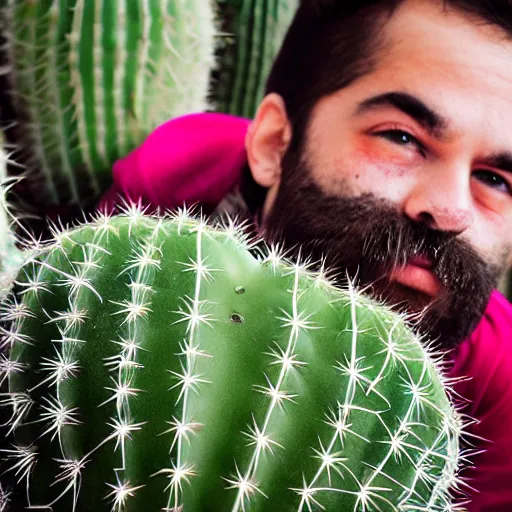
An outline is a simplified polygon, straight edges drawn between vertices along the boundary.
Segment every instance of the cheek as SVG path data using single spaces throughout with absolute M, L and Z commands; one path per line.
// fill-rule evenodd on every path
M 412 151 L 405 148 L 394 147 L 391 143 L 371 137 L 366 137 L 359 140 L 354 146 L 354 159 L 359 162 L 362 167 L 372 172 L 372 178 L 377 179 L 380 177 L 385 179 L 405 176 L 411 169 L 415 162 L 415 156 Z
M 508 265 L 508 260 L 510 253 L 510 247 L 505 247 L 501 245 L 495 245 L 489 250 L 482 254 L 481 255 L 486 262 L 490 265 L 494 265 L 503 271 L 507 269 Z
M 319 144 L 311 150 L 318 165 L 314 166 L 313 173 L 317 182 L 325 192 L 336 193 L 349 193 L 357 195 L 363 193 L 372 193 L 378 196 L 398 201 L 403 194 L 412 183 L 419 165 L 418 158 L 422 158 L 414 151 L 406 148 L 394 147 L 390 142 L 367 136 L 346 137 L 343 142 Z
M 470 231 L 468 242 L 475 247 L 480 255 L 488 262 L 503 267 L 505 255 L 512 247 L 512 209 L 508 204 L 500 206 L 500 195 L 485 189 L 481 184 L 472 187 L 472 192 L 475 199 L 475 209 L 476 213 L 474 226 Z
M 503 234 L 508 234 L 512 238 L 512 201 L 509 195 L 493 190 L 488 186 L 472 179 L 471 188 L 473 197 L 477 200 L 485 215 L 499 230 L 503 231 Z
M 359 191 L 383 191 L 389 188 L 392 182 L 398 190 L 399 184 L 397 180 L 411 178 L 413 174 L 413 168 L 417 163 L 412 152 L 405 149 L 395 148 L 385 141 L 376 140 L 373 138 L 366 137 L 345 143 L 342 151 L 331 160 L 331 164 L 334 168 L 333 175 L 349 180 Z

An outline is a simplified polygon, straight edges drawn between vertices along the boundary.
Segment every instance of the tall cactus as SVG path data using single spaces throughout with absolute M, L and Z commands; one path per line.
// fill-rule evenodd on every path
M 4 98 L 4 122 L 9 140 L 20 147 L 19 160 L 26 166 L 33 194 L 32 202 L 41 205 L 84 204 L 88 201 L 97 199 L 110 179 L 112 163 L 132 150 L 154 129 L 164 121 L 183 114 L 205 110 L 208 105 L 210 71 L 214 63 L 215 30 L 212 0 L 1 0 L 1 31 L 8 40 L 3 52 L 8 56 L 4 66 L 11 91 L 9 98 Z
M 225 35 L 224 44 L 219 50 L 219 61 L 218 68 L 213 74 L 213 97 L 216 109 L 223 112 L 252 118 L 263 96 L 266 79 L 293 17 L 299 4 L 299 0 L 218 0 L 220 17 L 223 22 L 222 29 Z
M 25 262 L 14 289 L 2 306 L 2 345 L 9 353 L 1 359 L 2 380 L 9 384 L 1 403 L 11 407 L 2 486 L 7 493 L 9 474 L 17 486 L 8 497 L 14 511 L 40 506 L 57 511 L 216 511 L 360 511 L 451 510 L 449 488 L 457 479 L 461 420 L 447 398 L 444 380 L 432 357 L 400 317 L 351 287 L 342 290 L 332 285 L 323 268 L 314 273 L 307 261 L 289 262 L 277 248 L 266 249 L 232 221 L 216 228 L 182 210 L 170 217 L 147 217 L 134 207 L 122 216 L 98 219 L 69 232 L 62 231 L 51 245 L 41 249 Z

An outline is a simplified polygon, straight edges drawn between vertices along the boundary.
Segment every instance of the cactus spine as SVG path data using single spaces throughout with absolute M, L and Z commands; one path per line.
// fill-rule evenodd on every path
M 97 199 L 110 179 L 112 163 L 139 145 L 147 135 L 161 123 L 176 116 L 206 109 L 210 74 L 214 61 L 214 12 L 210 0 L 2 0 L 2 31 L 7 37 L 9 76 L 12 87 L 12 104 L 16 125 L 7 129 L 10 141 L 20 145 L 21 162 L 25 165 L 39 204 L 81 204 Z
M 146 217 L 135 206 L 119 217 L 98 217 L 95 222 L 58 234 L 52 245 L 40 249 L 26 261 L 13 290 L 2 306 L 2 345 L 9 352 L 0 365 L 7 388 L 0 401 L 11 408 L 2 487 L 8 490 L 10 474 L 19 488 L 8 497 L 14 507 L 41 506 L 57 511 L 263 511 L 360 511 L 451 510 L 449 488 L 458 478 L 460 418 L 447 399 L 443 378 L 432 358 L 399 316 L 353 289 L 340 290 L 332 285 L 323 268 L 313 273 L 308 261 L 289 262 L 278 248 L 265 249 L 231 220 L 216 228 L 182 210 L 170 217 Z

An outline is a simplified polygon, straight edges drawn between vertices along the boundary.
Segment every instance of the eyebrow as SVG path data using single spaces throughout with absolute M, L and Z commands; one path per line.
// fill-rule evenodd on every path
M 417 97 L 407 93 L 401 92 L 388 92 L 386 93 L 371 97 L 359 103 L 355 113 L 360 114 L 383 107 L 391 107 L 396 108 L 415 120 L 419 124 L 433 137 L 441 140 L 450 126 L 447 120 Z
M 488 157 L 484 159 L 485 164 L 490 166 L 512 174 L 512 153 L 508 152 L 499 152 L 501 153 L 492 154 L 488 156 Z
M 417 97 L 404 92 L 390 92 L 371 97 L 359 103 L 355 114 L 361 114 L 376 109 L 384 107 L 393 107 L 401 111 L 413 119 L 426 129 L 429 135 L 440 140 L 444 138 L 449 128 L 449 124 L 448 120 L 428 106 L 421 100 Z M 483 159 L 482 164 L 507 172 L 512 174 L 512 152 L 505 151 L 491 154 Z

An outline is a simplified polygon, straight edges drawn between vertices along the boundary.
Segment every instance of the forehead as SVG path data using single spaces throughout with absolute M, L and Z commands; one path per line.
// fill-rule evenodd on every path
M 510 124 L 512 113 L 512 40 L 500 27 L 491 25 L 452 8 L 444 8 L 436 1 L 409 0 L 403 3 L 384 27 L 385 44 L 378 58 L 375 70 L 359 80 L 359 85 L 368 88 L 405 88 L 409 91 L 421 93 L 421 97 L 436 107 L 445 117 L 454 121 L 454 128 L 464 132 L 476 125 L 480 130 L 497 125 Z

